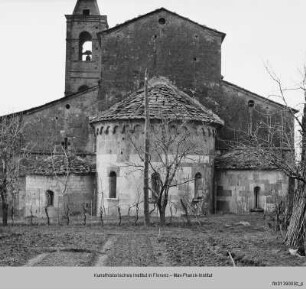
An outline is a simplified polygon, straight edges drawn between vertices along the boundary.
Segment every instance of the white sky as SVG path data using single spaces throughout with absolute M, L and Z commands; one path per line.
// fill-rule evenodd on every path
M 306 62 L 306 19 L 305 15 L 306 7 L 306 0 L 129 0 L 98 0 L 101 13 L 107 15 L 110 27 L 161 7 L 165 8 L 209 27 L 214 28 L 227 34 L 222 47 L 222 73 L 227 80 L 254 92 L 266 96 L 275 93 L 275 86 L 265 70 L 265 65 L 268 61 L 275 72 L 280 75 L 286 85 L 292 87 L 301 79 L 299 71 Z M 31 108 L 62 97 L 64 92 L 65 54 L 65 38 L 66 24 L 64 14 L 71 14 L 77 0 L 0 0 L 0 53 L 1 57 L 0 76 L 1 89 L 0 96 L 0 114 Z M 302 93 L 295 92 L 289 95 L 289 104 L 294 107 L 303 100 Z

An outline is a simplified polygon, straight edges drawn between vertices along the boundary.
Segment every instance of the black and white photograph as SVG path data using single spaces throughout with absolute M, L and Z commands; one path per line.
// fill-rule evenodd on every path
M 306 2 L 302 0 L 74 0 L 0 0 L 1 69 L 0 118 L 0 276 L 0 288 L 216 288 L 306 288 L 305 258 L 306 210 Z

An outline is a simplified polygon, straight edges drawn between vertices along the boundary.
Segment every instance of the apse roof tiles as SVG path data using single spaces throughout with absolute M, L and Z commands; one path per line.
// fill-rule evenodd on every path
M 219 117 L 210 110 L 205 107 L 199 102 L 180 90 L 165 79 L 158 78 L 150 81 L 148 88 L 148 92 L 149 112 L 151 120 L 168 118 L 172 119 L 192 121 L 198 121 L 210 124 L 221 125 L 225 124 Z M 140 89 L 114 105 L 107 110 L 102 112 L 98 115 L 90 119 L 92 123 L 101 121 L 122 120 L 129 120 L 144 119 L 144 98 L 145 94 L 144 89 Z

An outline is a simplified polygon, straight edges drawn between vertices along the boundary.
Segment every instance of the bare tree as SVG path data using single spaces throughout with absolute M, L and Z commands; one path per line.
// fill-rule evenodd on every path
M 64 215 L 66 219 L 66 224 L 69 225 L 70 223 L 70 210 L 69 203 L 68 203 L 64 205 Z
M 44 208 L 47 219 L 47 224 L 49 227 L 50 223 L 50 218 L 48 210 L 48 206 L 45 206 L 45 210 Z
M 197 162 L 188 156 L 193 155 L 205 155 L 204 148 L 201 142 L 189 129 L 192 125 L 191 121 L 169 118 L 161 116 L 158 121 L 156 120 L 151 122 L 150 127 L 150 138 L 149 167 L 151 174 L 156 176 L 154 187 L 151 186 L 150 191 L 151 189 L 152 198 L 156 204 L 159 212 L 161 225 L 165 225 L 166 219 L 166 209 L 169 202 L 169 192 L 171 188 L 194 180 L 192 178 L 188 178 L 181 182 L 176 180 L 178 171 L 182 168 L 182 164 L 184 161 L 193 162 Z M 130 134 L 129 138 L 141 161 L 144 162 L 144 149 Z M 143 164 L 129 164 L 142 170 Z
M 122 222 L 122 217 L 121 210 L 120 206 L 117 206 L 118 214 L 119 221 L 118 226 L 120 226 Z
M 18 191 L 18 180 L 20 172 L 20 161 L 24 158 L 26 153 L 26 149 L 23 143 L 23 137 L 24 123 L 21 115 L 14 114 L 7 116 L 1 117 L 0 122 L 0 159 L 1 163 L 0 174 L 0 193 L 2 202 L 3 224 L 6 227 L 8 219 L 9 197 Z
M 144 202 L 143 197 L 143 195 L 139 189 L 137 187 L 137 192 L 135 200 L 128 208 L 128 212 L 127 214 L 130 221 L 130 214 L 131 210 L 135 208 L 135 218 L 134 223 L 136 226 L 139 219 L 139 205 Z
M 105 192 L 101 191 L 101 198 L 99 210 L 100 216 L 101 225 L 103 226 L 104 224 L 104 220 L 103 216 L 107 213 L 106 212 L 104 205 L 104 193 Z M 100 185 L 102 189 L 102 180 L 100 177 L 99 181 L 100 179 Z
M 273 167 L 284 172 L 289 177 L 295 180 L 297 184 L 293 192 L 290 192 L 287 198 L 286 207 L 283 211 L 285 212 L 284 220 L 286 232 L 285 237 L 286 244 L 289 248 L 296 249 L 300 255 L 305 255 L 305 250 L 304 246 L 305 240 L 306 191 L 306 67 L 304 67 L 303 75 L 301 83 L 296 87 L 289 89 L 284 88 L 282 81 L 271 69 L 267 68 L 268 72 L 278 88 L 278 95 L 284 104 L 284 112 L 289 118 L 294 119 L 298 127 L 299 136 L 296 140 L 294 137 L 294 129 L 292 120 L 286 123 L 286 117 L 282 123 L 261 122 L 250 132 L 246 133 L 244 138 L 241 138 L 239 142 L 233 148 L 239 149 L 249 156 L 253 156 L 260 166 L 264 166 Z M 288 105 L 286 95 L 290 90 L 300 90 L 304 95 L 303 111 L 302 115 L 298 115 L 295 110 Z

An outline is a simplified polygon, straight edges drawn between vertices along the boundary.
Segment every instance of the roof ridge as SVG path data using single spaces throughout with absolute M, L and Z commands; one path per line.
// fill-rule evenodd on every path
M 179 17 L 192 23 L 205 29 L 207 29 L 221 35 L 222 37 L 222 41 L 223 41 L 226 35 L 225 33 L 217 30 L 218 29 L 211 28 L 205 25 L 199 23 L 177 13 L 169 10 L 163 7 L 161 7 L 149 12 L 138 16 L 126 21 L 106 30 L 102 31 L 97 33 L 98 35 L 107 34 L 119 29 L 124 26 L 150 15 L 157 13 L 161 11 L 165 11 L 171 14 Z
M 84 90 L 66 95 L 62 97 L 46 103 L 32 108 L 20 111 L 7 114 L 3 115 L 0 116 L 0 120 L 3 117 L 5 117 L 13 115 L 24 114 L 33 113 L 39 110 L 54 104 L 61 101 L 67 100 L 72 98 L 86 93 L 90 91 L 90 90 L 94 90 L 100 87 L 98 86 L 100 85 L 94 85 L 96 86 L 92 86 Z

